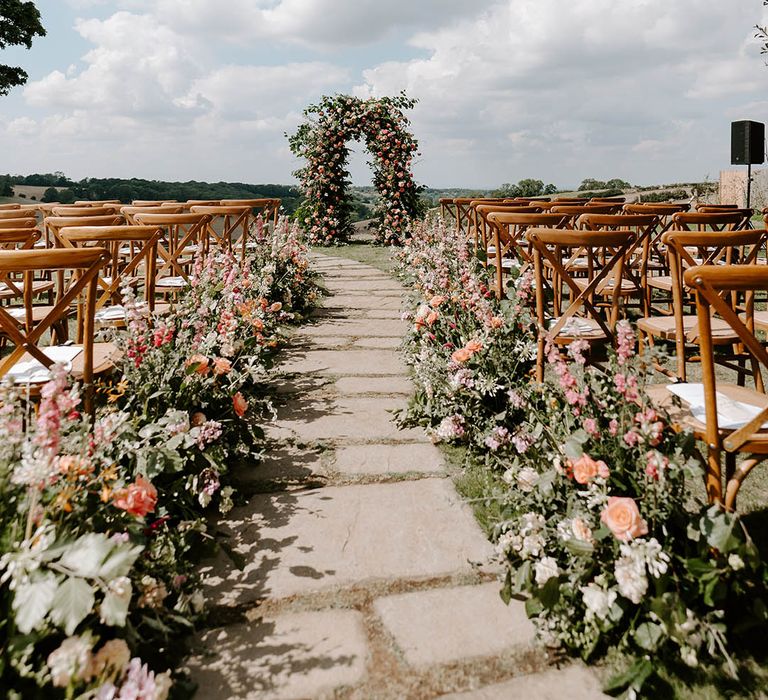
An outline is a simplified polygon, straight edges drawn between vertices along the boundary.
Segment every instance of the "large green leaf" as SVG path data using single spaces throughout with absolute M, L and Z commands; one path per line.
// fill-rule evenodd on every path
M 26 585 L 19 586 L 14 594 L 13 603 L 16 625 L 22 633 L 27 634 L 41 625 L 49 611 L 53 602 L 58 584 L 56 576 L 49 572 L 40 578 Z
M 70 577 L 60 584 L 54 596 L 50 616 L 54 623 L 63 628 L 67 635 L 72 635 L 79 623 L 92 611 L 95 599 L 94 588 L 83 579 Z
M 119 577 L 128 575 L 136 559 L 143 549 L 141 545 L 134 546 L 126 545 L 121 545 L 114 548 L 102 565 L 97 576 L 108 581 Z
M 661 625 L 649 622 L 645 622 L 638 626 L 634 633 L 635 640 L 640 647 L 649 651 L 654 651 L 657 647 L 663 635 L 663 630 Z
M 114 545 L 103 533 L 89 533 L 78 538 L 67 548 L 61 557 L 60 563 L 75 575 L 87 578 L 93 578 L 97 576 L 105 559 Z

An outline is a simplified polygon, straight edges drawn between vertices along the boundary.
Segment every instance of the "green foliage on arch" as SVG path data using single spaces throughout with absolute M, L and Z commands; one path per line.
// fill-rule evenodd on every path
M 371 157 L 370 164 L 374 169 L 373 183 L 381 197 L 376 209 L 377 227 L 377 241 L 386 244 L 397 244 L 407 237 L 412 222 L 420 213 L 420 193 L 423 188 L 415 183 L 411 169 L 413 159 L 418 150 L 417 142 L 409 130 L 410 123 L 403 112 L 415 106 L 416 102 L 402 93 L 398 96 L 364 99 L 346 95 L 324 96 L 319 104 L 311 105 L 304 110 L 305 120 L 289 140 L 292 153 L 306 160 L 306 165 L 294 173 L 299 180 L 307 199 L 302 211 L 301 222 L 313 243 L 326 245 L 346 243 L 353 229 L 351 221 L 352 205 L 349 191 L 350 175 L 347 169 L 350 140 L 363 139 Z

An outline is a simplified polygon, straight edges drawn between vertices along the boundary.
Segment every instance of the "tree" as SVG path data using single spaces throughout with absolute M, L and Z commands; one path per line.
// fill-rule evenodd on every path
M 761 53 L 764 54 L 768 54 L 768 27 L 757 25 L 755 25 L 756 33 L 754 37 L 758 39 L 762 42 Z M 764 6 L 768 6 L 768 0 L 764 0 L 763 3 Z
M 550 195 L 557 194 L 558 192 L 558 187 L 551 183 L 545 186 L 543 193 L 545 195 Z
M 597 190 L 606 189 L 606 183 L 602 181 L 597 180 L 593 178 L 585 178 L 578 187 L 578 191 Z
M 23 45 L 30 49 L 35 36 L 45 36 L 46 32 L 41 23 L 39 10 L 35 6 L 33 2 L 18 0 L 1 0 L 0 5 L 0 50 L 8 46 Z M 29 75 L 21 68 L 0 64 L 0 96 L 7 94 L 12 87 L 24 85 Z
M 544 188 L 544 183 L 540 180 L 528 178 L 519 181 L 517 187 L 521 197 L 534 197 L 542 195 Z
M 609 180 L 605 184 L 607 189 L 628 189 L 632 187 L 629 182 L 622 180 L 618 178 L 614 178 Z
M 51 186 L 45 190 L 41 199 L 42 202 L 58 202 L 59 193 L 56 188 Z

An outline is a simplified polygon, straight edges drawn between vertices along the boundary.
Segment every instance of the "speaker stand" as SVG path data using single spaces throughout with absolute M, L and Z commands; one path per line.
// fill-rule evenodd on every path
M 751 163 L 747 163 L 747 179 L 746 202 L 746 208 L 750 208 L 751 204 L 751 188 L 752 176 Z

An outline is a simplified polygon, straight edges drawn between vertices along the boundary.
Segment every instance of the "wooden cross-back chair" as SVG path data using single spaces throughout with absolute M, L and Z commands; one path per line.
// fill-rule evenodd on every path
M 683 283 L 685 270 L 694 267 L 737 263 L 744 268 L 757 265 L 765 246 L 767 230 L 744 230 L 723 232 L 669 231 L 662 236 L 662 243 L 666 246 L 670 262 L 672 286 L 672 315 L 653 315 L 637 320 L 642 339 L 646 339 L 652 346 L 657 339 L 675 343 L 676 368 L 674 372 L 658 365 L 656 369 L 677 380 L 685 382 L 687 378 L 687 362 L 698 360 L 699 342 L 699 325 L 695 314 L 686 314 L 686 306 L 690 303 Z M 721 320 L 713 319 L 710 325 L 712 342 L 720 346 L 732 346 L 731 354 L 722 353 L 718 360 L 721 364 L 737 372 L 740 384 L 744 382 L 747 373 L 745 356 L 738 346 L 738 339 L 731 328 Z M 734 297 L 731 301 L 733 309 L 737 308 L 739 300 Z
M 251 218 L 254 222 L 260 215 L 264 224 L 268 224 L 277 225 L 282 200 L 278 198 L 256 198 L 254 199 L 223 199 L 216 203 L 221 206 L 234 207 L 249 207 L 251 210 Z
M 0 229 L 34 229 L 37 225 L 37 219 L 33 216 L 24 216 L 16 218 L 4 218 L 0 219 Z
M 43 341 L 46 334 L 52 331 L 55 326 L 66 322 L 72 305 L 77 307 L 77 345 L 67 346 L 66 353 L 81 351 L 71 359 L 70 373 L 85 385 L 85 411 L 92 413 L 92 386 L 94 374 L 112 370 L 118 352 L 111 343 L 94 343 L 94 321 L 98 271 L 108 255 L 103 249 L 75 249 L 0 251 L 0 275 L 22 274 L 24 278 L 24 319 L 16 318 L 0 306 L 0 329 L 13 349 L 0 360 L 0 378 L 13 377 L 16 383 L 28 385 L 34 394 L 50 377 L 45 371 L 54 364 L 54 350 L 46 352 Z M 42 270 L 50 273 L 60 270 L 67 271 L 70 282 L 64 293 L 37 323 L 32 319 L 33 297 L 31 282 L 35 273 Z M 32 373 L 28 363 L 37 364 L 37 371 Z
M 567 216 L 560 214 L 545 213 L 538 211 L 529 212 L 527 207 L 519 207 L 514 210 L 490 212 L 487 217 L 492 234 L 492 256 L 489 249 L 488 257 L 489 263 L 495 265 L 495 291 L 498 298 L 504 298 L 504 278 L 506 271 L 516 262 L 523 266 L 529 265 L 532 261 L 530 245 L 525 237 L 526 230 L 533 227 L 546 227 L 557 228 L 565 226 Z
M 34 247 L 41 237 L 41 232 L 37 229 L 24 228 L 20 229 L 0 229 L 0 250 L 28 250 Z M 10 274 L 3 274 L 0 278 L 0 300 L 22 299 L 23 295 L 23 281 Z M 37 285 L 35 293 L 47 292 L 53 289 L 53 284 L 49 282 L 45 285 Z
M 651 214 L 603 214 L 585 213 L 578 218 L 576 224 L 578 228 L 588 230 L 609 230 L 628 229 L 635 232 L 636 238 L 628 255 L 626 274 L 627 278 L 623 283 L 623 294 L 638 296 L 640 306 L 643 311 L 647 308 L 650 293 L 647 286 L 647 280 L 650 251 L 650 242 L 659 224 L 658 216 Z
M 98 297 L 95 303 L 96 321 L 100 323 L 111 322 L 115 325 L 124 325 L 125 317 L 115 316 L 112 312 L 122 310 L 122 300 L 121 289 L 126 285 L 135 285 L 139 283 L 137 275 L 143 272 L 144 301 L 150 314 L 154 309 L 155 283 L 155 274 L 158 246 L 161 230 L 158 226 L 126 225 L 128 226 L 98 227 L 83 226 L 63 228 L 60 233 L 63 239 L 75 248 L 92 248 L 97 247 L 105 249 L 109 257 L 104 263 L 98 279 Z M 130 253 L 126 255 L 126 245 L 130 245 Z M 117 307 L 111 312 L 109 307 Z
M 58 206 L 53 208 L 51 212 L 54 217 L 94 217 L 113 216 L 118 213 L 122 205 L 118 203 L 104 206 Z
M 557 205 L 574 205 L 574 206 L 586 204 L 590 199 L 585 197 L 571 196 L 573 197 L 565 196 L 557 196 L 551 200 Z
M 163 232 L 158 248 L 159 266 L 156 273 L 155 288 L 157 292 L 165 294 L 176 294 L 189 285 L 189 270 L 198 252 L 208 252 L 208 228 L 211 218 L 209 214 L 187 213 L 174 214 L 161 211 L 156 213 L 141 213 L 133 215 L 137 224 L 159 227 Z
M 579 217 L 584 214 L 613 214 L 621 209 L 621 205 L 617 204 L 594 205 L 582 204 L 563 204 L 555 202 L 553 206 L 548 209 L 551 213 L 557 213 L 569 216 L 568 226 L 576 227 L 576 223 Z
M 0 205 L 0 211 L 17 210 L 21 208 L 21 203 L 4 203 Z
M 607 231 L 588 231 L 573 229 L 532 228 L 527 231 L 526 238 L 532 245 L 535 279 L 538 331 L 536 376 L 539 383 L 544 379 L 545 349 L 547 340 L 558 345 L 567 345 L 576 340 L 586 340 L 590 345 L 597 344 L 614 343 L 614 329 L 619 316 L 621 297 L 620 293 L 626 257 L 635 239 L 635 233 L 627 230 Z M 574 250 L 588 259 L 586 269 L 579 268 L 586 276 L 581 285 L 568 268 L 568 260 Z M 610 303 L 600 308 L 595 302 L 596 293 L 611 289 Z M 553 292 L 551 313 L 547 299 L 547 287 Z M 560 287 L 568 293 L 567 306 L 561 310 L 560 305 L 565 305 L 565 295 L 559 292 Z M 547 266 L 552 270 L 551 288 L 546 276 Z
M 18 208 L 10 210 L 0 210 L 0 220 L 25 218 L 36 218 L 37 214 L 37 209 L 32 207 L 27 207 L 23 208 Z
M 73 203 L 73 207 L 102 207 L 105 205 L 120 205 L 122 206 L 119 199 L 103 199 L 101 200 L 78 200 Z
M 450 220 L 455 221 L 455 210 L 454 199 L 444 197 L 439 199 L 440 215 L 442 220 L 446 221 Z
M 135 206 L 131 205 L 121 207 L 120 212 L 129 224 L 136 225 L 135 215 L 145 213 L 164 213 L 177 214 L 184 213 L 184 207 L 181 205 L 162 207 L 158 206 Z
M 626 196 L 610 196 L 608 197 L 593 197 L 589 200 L 588 204 L 622 204 L 626 203 Z
M 670 270 L 670 263 L 668 249 L 660 244 L 666 231 L 709 231 L 714 233 L 736 229 L 743 219 L 739 213 L 731 210 L 705 213 L 686 211 L 673 212 L 660 227 L 651 242 L 649 266 L 657 262 L 656 268 L 662 273 L 647 276 L 648 296 L 648 315 L 669 315 L 673 313 L 672 305 L 673 301 L 672 294 L 673 282 Z M 654 289 L 660 295 L 657 299 L 653 298 Z
M 741 222 L 733 226 L 733 230 L 737 230 L 749 228 L 753 228 L 751 220 L 754 214 L 754 210 L 750 208 L 741 208 L 729 205 L 698 205 L 695 210 L 699 213 L 725 213 L 740 214 L 742 218 Z
M 136 199 L 131 201 L 131 206 L 140 207 L 152 207 L 161 206 L 166 204 L 171 205 L 175 205 L 179 204 L 177 200 L 168 199 L 154 200 L 140 200 Z
M 251 217 L 253 209 L 249 206 L 220 206 L 192 206 L 190 212 L 209 215 L 211 220 L 208 225 L 208 238 L 210 242 L 214 242 L 222 251 L 232 251 L 236 243 L 244 260 L 248 249 L 248 235 L 251 223 Z
M 755 293 L 768 291 L 768 266 L 725 265 L 721 266 L 696 266 L 685 271 L 684 281 L 695 297 L 699 329 L 704 408 L 695 410 L 689 405 L 680 410 L 675 409 L 665 388 L 649 387 L 649 393 L 655 401 L 670 407 L 671 416 L 679 426 L 692 428 L 696 437 L 704 442 L 707 448 L 706 491 L 710 502 L 720 504 L 730 510 L 735 509 L 737 494 L 744 480 L 758 464 L 768 458 L 768 430 L 764 426 L 768 420 L 768 400 L 761 381 L 756 390 L 722 381 L 717 377 L 713 321 L 718 318 L 728 325 L 756 366 L 756 374 L 768 370 L 768 356 L 763 343 L 755 336 L 750 315 Z M 747 313 L 737 315 L 728 300 L 735 295 L 745 295 Z M 743 459 L 737 463 L 739 454 Z
M 522 202 L 502 202 L 490 203 L 483 201 L 476 201 L 471 204 L 472 227 L 471 225 L 473 241 L 476 250 L 481 249 L 489 256 L 495 255 L 495 251 L 491 246 L 492 235 L 491 228 L 488 222 L 488 215 L 493 212 L 504 212 L 535 213 L 539 210 Z

